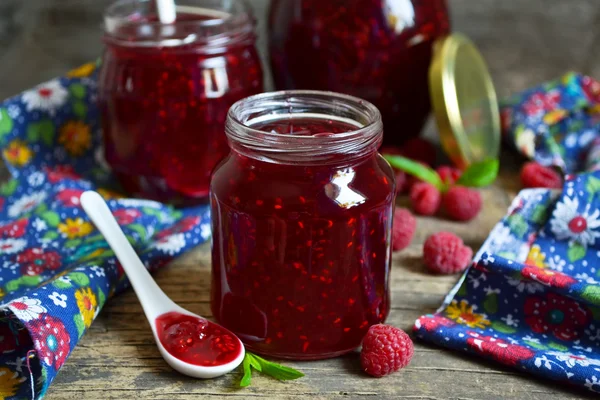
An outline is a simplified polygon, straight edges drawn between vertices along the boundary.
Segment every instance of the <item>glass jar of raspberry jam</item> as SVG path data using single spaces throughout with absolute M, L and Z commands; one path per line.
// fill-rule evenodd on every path
M 422 129 L 431 109 L 428 85 L 428 71 L 432 56 L 432 47 L 434 40 L 450 32 L 446 0 L 272 0 L 269 25 L 271 61 L 275 84 L 278 89 L 305 89 L 328 90 L 350 94 L 371 101 L 381 111 L 386 132 L 384 138 L 386 144 L 396 145 L 418 135 Z
M 244 1 L 212 0 L 177 0 L 177 18 L 175 24 L 165 25 L 159 23 L 153 0 L 122 0 L 108 8 L 105 14 L 105 46 L 99 78 L 99 102 L 103 121 L 105 157 L 123 187 L 132 194 L 183 205 L 207 201 L 211 171 L 229 152 L 224 130 L 227 109 L 236 101 L 263 90 L 262 70 L 255 46 L 255 23 Z
M 301 359 L 317 359 L 338 356 L 357 347 L 370 326 L 384 321 L 389 311 L 390 246 L 395 184 L 392 169 L 377 151 L 382 139 L 383 127 L 379 111 L 371 104 L 355 97 L 330 92 L 308 91 L 291 91 L 260 94 L 237 102 L 229 111 L 226 130 L 232 152 L 215 171 L 211 183 L 211 199 L 213 238 L 211 308 L 216 319 L 239 336 L 251 351 L 282 358 Z

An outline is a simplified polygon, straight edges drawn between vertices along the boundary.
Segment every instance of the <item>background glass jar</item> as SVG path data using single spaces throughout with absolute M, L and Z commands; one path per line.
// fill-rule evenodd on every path
M 369 326 L 384 321 L 389 311 L 389 294 L 390 246 L 395 184 L 391 167 L 377 152 L 383 133 L 380 113 L 373 105 L 354 97 L 328 92 L 306 91 L 263 93 L 240 101 L 230 109 L 226 125 L 226 131 L 232 151 L 227 159 L 215 170 L 211 184 L 211 199 L 213 232 L 211 308 L 216 319 L 239 336 L 251 351 L 284 358 L 313 359 L 337 356 L 358 347 Z
M 269 23 L 271 62 L 275 84 L 278 89 L 307 89 L 328 90 L 345 93 L 366 99 L 376 105 L 382 113 L 385 129 L 384 144 L 399 144 L 419 134 L 431 110 L 428 86 L 428 71 L 432 55 L 432 45 L 435 39 L 450 32 L 446 0 L 272 0 Z
M 195 203 L 207 199 L 211 172 L 229 151 L 224 131 L 224 124 L 228 108 L 239 99 L 261 92 L 263 88 L 261 65 L 255 47 L 255 24 L 244 1 L 210 0 L 177 0 L 177 21 L 171 25 L 164 25 L 158 22 L 153 1 L 122 0 L 107 9 L 105 16 L 105 47 L 99 79 L 99 102 L 102 114 L 105 146 L 105 158 L 126 190 L 133 194 L 182 205 Z

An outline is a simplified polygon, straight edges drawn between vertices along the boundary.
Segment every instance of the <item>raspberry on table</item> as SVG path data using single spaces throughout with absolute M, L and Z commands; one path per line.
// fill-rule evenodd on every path
M 460 177 L 462 173 L 460 169 L 449 166 L 444 166 L 436 167 L 436 171 L 443 182 L 449 185 L 454 185 Z
M 410 362 L 414 353 L 414 345 L 411 339 L 403 330 L 389 325 L 378 324 L 370 327 L 364 339 L 360 356 L 362 367 L 366 373 L 375 377 L 381 377 L 389 374 L 407 366 Z
M 414 236 L 417 223 L 415 218 L 410 211 L 405 208 L 396 208 L 393 219 L 392 236 L 392 251 L 399 251 L 409 246 Z
M 461 186 L 453 186 L 443 195 L 442 202 L 447 215 L 452 219 L 459 221 L 468 221 L 476 217 L 479 213 L 482 207 L 482 199 L 480 193 L 476 190 Z
M 463 244 L 462 239 L 450 232 L 439 232 L 428 237 L 424 244 L 423 251 L 424 262 L 427 268 L 430 272 L 442 274 L 453 274 L 465 270 L 469 265 L 473 255 L 471 248 Z
M 548 188 L 555 189 L 562 188 L 563 180 L 560 174 L 551 168 L 542 166 L 542 165 L 536 162 L 527 162 L 523 167 L 520 176 L 524 188 Z
M 433 185 L 426 182 L 416 182 L 410 190 L 410 198 L 413 210 L 418 214 L 423 215 L 434 215 L 439 209 L 441 202 L 441 192 Z

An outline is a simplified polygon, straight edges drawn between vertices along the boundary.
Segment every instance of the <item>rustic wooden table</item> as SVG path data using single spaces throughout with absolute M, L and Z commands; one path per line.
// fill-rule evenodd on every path
M 72 354 L 48 392 L 47 399 L 187 399 L 209 397 L 263 397 L 281 399 L 292 399 L 309 395 L 313 398 L 355 398 L 378 395 L 384 398 L 441 399 L 538 399 L 587 397 L 585 392 L 570 393 L 559 386 L 473 357 L 417 342 L 412 363 L 401 372 L 377 380 L 362 373 L 357 353 L 324 361 L 284 363 L 305 372 L 306 376 L 298 381 L 281 382 L 255 373 L 251 387 L 241 389 L 237 386 L 241 375 L 238 371 L 218 379 L 203 381 L 191 379 L 172 371 L 159 354 L 140 306 L 134 294 L 129 291 L 111 300 Z M 458 276 L 433 276 L 424 271 L 421 259 L 423 242 L 428 234 L 441 230 L 457 232 L 475 250 L 480 246 L 493 226 L 504 214 L 519 185 L 515 168 L 519 161 L 509 156 L 504 158 L 501 177 L 493 186 L 484 190 L 484 210 L 477 219 L 466 225 L 432 218 L 419 218 L 416 238 L 408 249 L 394 254 L 391 278 L 392 309 L 387 322 L 409 331 L 418 316 L 435 311 L 445 295 L 457 280 Z M 210 278 L 210 246 L 206 244 L 177 260 L 156 274 L 158 284 L 179 304 L 203 316 L 211 317 L 209 302 Z

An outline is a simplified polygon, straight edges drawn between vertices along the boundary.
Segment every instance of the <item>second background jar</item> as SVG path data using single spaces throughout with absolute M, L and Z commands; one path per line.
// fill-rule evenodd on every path
M 350 94 L 372 102 L 381 111 L 385 128 L 384 144 L 399 144 L 419 135 L 430 112 L 430 105 L 428 85 L 428 71 L 431 60 L 433 43 L 437 38 L 447 34 L 450 30 L 446 0 L 272 0 L 269 18 L 269 32 L 271 63 L 276 89 L 305 89 L 326 90 Z

